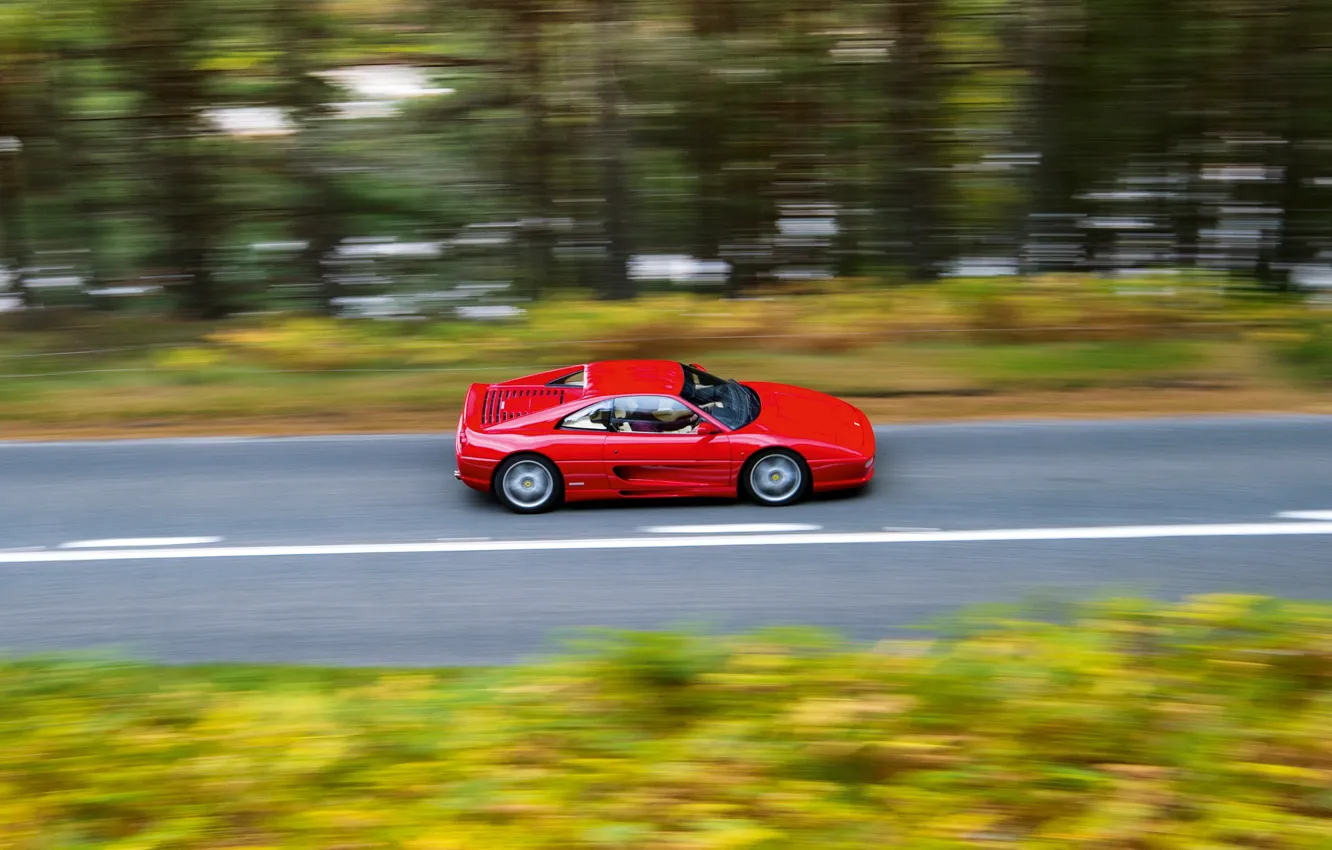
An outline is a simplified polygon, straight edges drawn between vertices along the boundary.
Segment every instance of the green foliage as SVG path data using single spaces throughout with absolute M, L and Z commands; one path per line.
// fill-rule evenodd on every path
M 1172 340 L 1188 334 L 1197 322 L 1224 325 L 1253 317 L 1255 306 L 1227 301 L 1214 286 L 1179 287 L 1165 296 L 1151 289 L 1151 280 L 1112 285 L 1093 277 L 1062 277 L 1003 282 L 963 280 L 941 284 L 883 289 L 861 281 L 839 281 L 813 288 L 804 295 L 781 295 L 730 301 L 690 294 L 647 295 L 631 302 L 607 302 L 569 294 L 535 303 L 522 321 L 494 324 L 446 322 L 399 325 L 276 315 L 260 322 L 234 326 L 212 333 L 209 340 L 241 357 L 279 369 L 353 368 L 389 363 L 435 366 L 516 361 L 559 353 L 562 360 L 663 356 L 664 351 L 768 350 L 789 353 L 837 353 L 869 348 L 888 340 L 913 343 L 968 342 L 986 345 L 1019 342 L 1058 342 Z M 1130 368 L 1158 357 L 1183 364 L 1188 354 L 1164 344 L 1137 348 L 1087 347 L 1085 360 L 1105 361 L 1107 370 L 1117 369 L 1116 357 L 1097 352 L 1122 351 L 1118 359 Z
M 1286 363 L 1301 377 L 1313 383 L 1332 386 L 1332 321 L 1315 322 L 1305 321 L 1290 330 L 1267 334 L 1266 340 L 1271 343 L 1279 359 Z
M 622 230 L 616 250 L 755 261 L 728 284 L 738 290 L 814 268 L 852 275 L 875 267 L 928 276 L 971 254 L 1020 256 L 1062 269 L 1077 263 L 1043 250 L 1047 235 L 1101 267 L 1204 262 L 1262 275 L 1269 286 L 1319 255 L 1330 220 L 1318 181 L 1330 168 L 1332 3 L 1322 0 L 1280 5 L 1253 0 L 1166 4 L 1144 0 L 1046 0 L 1007 4 L 970 0 L 841 1 L 821 4 L 636 0 L 604 5 L 548 0 L 448 3 L 222 0 L 9 0 L 0 6 L 0 140 L 20 139 L 22 154 L 0 153 L 0 253 L 6 266 L 70 267 L 90 285 L 172 281 L 170 297 L 203 316 L 290 304 L 325 307 L 336 295 L 449 290 L 470 282 L 507 281 L 523 296 L 577 286 L 603 289 L 615 274 L 595 247 Z M 558 221 L 554 234 L 518 226 L 512 238 L 448 251 L 407 271 L 394 260 L 373 260 L 349 275 L 329 255 L 342 240 L 378 236 L 451 243 L 470 224 Z M 341 103 L 371 98 L 339 89 L 327 72 L 394 64 L 427 71 L 433 93 L 396 100 L 353 120 L 323 120 Z M 196 117 L 216 109 L 260 105 L 283 109 L 291 126 L 258 134 L 218 133 Z M 1228 219 L 1247 207 L 1282 210 L 1273 245 L 1257 251 Z M 836 215 L 836 232 L 793 237 L 783 231 L 803 210 Z M 619 205 L 604 190 L 610 160 L 626 173 L 630 199 Z M 252 246 L 276 242 L 307 245 L 279 258 Z M 1249 177 L 1211 181 L 1215 169 L 1251 165 Z M 1073 222 L 1060 234 L 1041 233 L 1046 218 Z M 31 297 L 48 304 L 61 295 L 43 286 Z M 981 324 L 1008 315 L 998 298 Z M 611 25 L 595 24 L 597 8 L 613 11 Z
M 1042 387 L 1073 388 L 1186 374 L 1204 363 L 1205 350 L 1197 345 L 1181 341 L 1148 340 L 1139 342 L 1106 342 L 1012 345 L 969 348 L 957 353 L 966 363 L 965 370 L 986 385 L 1001 387 Z
M 112 316 L 88 327 L 78 313 L 53 311 L 7 320 L 0 370 L 27 377 L 0 382 L 3 421 L 53 423 L 171 419 L 204 425 L 210 418 L 304 415 L 454 409 L 467 385 L 602 358 L 645 357 L 697 362 L 735 377 L 801 384 L 848 397 L 873 398 L 908 392 L 938 393 L 1173 386 L 1256 388 L 1278 382 L 1283 374 L 1326 383 L 1327 327 L 1317 310 L 1297 299 L 1226 290 L 1214 278 L 1116 279 L 1060 275 L 1008 281 L 968 280 L 887 288 L 864 278 L 806 287 L 804 294 L 778 293 L 736 300 L 681 293 L 649 295 L 632 302 L 604 302 L 573 291 L 531 303 L 523 317 L 501 321 L 395 321 L 341 320 L 294 313 L 268 313 L 207 324 Z
M 1332 606 L 1236 596 L 1207 596 L 1169 605 L 1132 599 L 1065 605 L 1050 614 L 1024 609 L 970 613 L 939 637 L 858 648 L 818 632 L 773 632 L 724 639 L 698 633 L 599 635 L 562 657 L 519 667 L 470 671 L 326 671 L 291 668 L 167 668 L 89 661 L 10 661 L 1 665 L 0 846 L 10 848 L 392 847 L 419 850 L 514 848 L 696 848 L 1059 847 L 1324 847 L 1332 818 Z
M 219 369 L 226 361 L 225 355 L 216 349 L 197 347 L 166 349 L 153 358 L 153 367 L 160 373 L 180 383 L 187 384 L 201 384 L 225 380 L 232 376 L 230 372 Z

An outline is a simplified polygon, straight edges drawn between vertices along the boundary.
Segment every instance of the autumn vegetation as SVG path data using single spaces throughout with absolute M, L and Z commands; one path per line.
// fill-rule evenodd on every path
M 728 377 L 798 383 L 855 399 L 879 421 L 997 415 L 1130 414 L 1319 409 L 1332 373 L 1332 338 L 1326 310 L 1302 296 L 1255 291 L 1216 276 L 1160 275 L 1110 280 L 1084 276 L 1045 276 L 1016 280 L 965 280 L 886 288 L 871 280 L 849 280 L 756 292 L 750 298 L 721 302 L 703 294 L 662 293 L 620 303 L 572 294 L 542 299 L 515 318 L 496 321 L 385 321 L 335 319 L 312 313 L 257 314 L 213 322 L 181 322 L 150 313 L 99 319 L 92 325 L 81 312 L 43 314 L 43 324 L 0 338 L 0 434 L 35 436 L 153 433 L 152 429 L 273 433 L 337 430 L 440 430 L 455 418 L 467 384 L 599 358 L 664 357 L 702 364 Z
M 503 669 L 342 670 L 231 666 L 165 668 L 97 660 L 23 660 L 0 664 L 4 748 L 0 748 L 0 845 L 9 848 L 402 848 L 410 850 L 517 848 L 872 848 L 1324 847 L 1332 818 L 1327 789 L 1332 772 L 1332 609 L 1328 605 L 1213 595 L 1171 604 L 1126 600 L 982 609 L 873 645 L 853 644 L 824 632 L 788 629 L 724 638 L 696 633 L 588 633 L 559 655 Z

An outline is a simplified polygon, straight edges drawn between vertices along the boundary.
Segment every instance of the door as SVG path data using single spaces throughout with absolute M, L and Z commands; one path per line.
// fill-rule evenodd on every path
M 603 456 L 603 445 L 607 436 L 612 404 L 608 399 L 591 405 L 572 414 L 560 422 L 548 446 L 541 447 L 559 467 L 565 480 L 566 497 L 571 499 L 588 498 L 606 491 L 606 477 Z
M 730 439 L 721 428 L 676 398 L 668 396 L 634 396 L 616 398 L 611 423 L 611 430 L 604 443 L 608 488 L 633 495 L 689 495 L 731 489 Z

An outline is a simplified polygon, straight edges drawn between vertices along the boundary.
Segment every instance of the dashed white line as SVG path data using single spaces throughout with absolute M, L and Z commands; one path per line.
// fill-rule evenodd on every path
M 1332 510 L 1317 510 L 1313 511 L 1288 511 L 1277 514 L 1278 517 L 1285 519 L 1320 521 L 1332 521 Z
M 230 558 L 328 557 L 358 555 L 421 554 L 768 546 L 823 546 L 861 544 L 904 544 L 1145 539 L 1332 535 L 1332 522 L 1273 522 L 1245 524 L 1008 529 L 926 532 L 832 532 L 780 534 L 737 534 L 464 542 L 438 542 L 129 549 L 67 550 L 0 554 L 0 564 Z
M 804 524 L 755 523 L 749 524 L 685 525 L 663 526 L 652 526 L 641 528 L 642 531 L 659 534 L 720 534 L 737 533 L 741 534 L 764 533 L 785 533 L 818 531 L 822 529 L 821 525 Z
M 161 538 L 133 538 L 80 540 L 60 544 L 60 549 L 94 549 L 164 547 L 202 545 L 209 545 L 221 542 L 223 537 L 163 537 Z

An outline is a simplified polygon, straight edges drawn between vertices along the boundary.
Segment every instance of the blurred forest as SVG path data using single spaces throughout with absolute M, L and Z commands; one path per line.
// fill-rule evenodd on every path
M 493 312 L 559 290 L 589 290 L 613 300 L 660 288 L 710 288 L 727 294 L 832 277 L 873 277 L 892 283 L 958 276 L 1198 268 L 1239 274 L 1275 289 L 1325 283 L 1332 242 L 1332 0 L 452 0 L 5 0 L 0 7 L 0 307 L 69 304 L 170 309 L 206 319 L 254 309 L 317 308 L 341 315 L 467 309 Z

